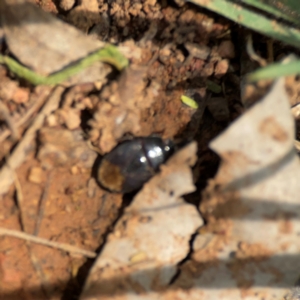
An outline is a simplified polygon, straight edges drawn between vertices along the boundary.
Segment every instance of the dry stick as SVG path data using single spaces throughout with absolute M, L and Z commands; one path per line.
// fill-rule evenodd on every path
M 22 164 L 26 157 L 27 153 L 27 149 L 36 136 L 36 132 L 42 127 L 45 117 L 51 113 L 58 108 L 59 104 L 64 88 L 60 86 L 57 86 L 38 115 L 37 115 L 32 124 L 26 132 L 21 140 L 14 150 L 10 157 L 8 158 L 6 164 L 2 168 L 0 172 L 0 195 L 6 193 L 14 180 L 14 176 L 11 170 L 14 170 Z
M 49 175 L 45 185 L 44 190 L 40 199 L 38 206 L 38 212 L 37 219 L 35 223 L 34 234 L 34 236 L 38 236 L 39 231 L 42 220 L 43 219 L 45 206 L 53 176 L 54 172 L 55 171 L 50 171 L 50 175 Z M 36 271 L 39 276 L 42 283 L 41 285 L 43 290 L 45 294 L 50 300 L 51 296 L 51 291 L 49 288 L 49 283 L 48 279 L 45 275 L 40 265 L 38 260 L 35 256 L 33 251 L 32 250 L 30 245 L 28 248 L 29 250 L 31 261 Z M 28 245 L 31 242 L 27 241 Z
M 13 121 L 15 123 L 15 127 L 18 128 L 27 122 L 32 115 L 37 111 L 40 109 L 40 108 L 44 103 L 51 89 L 49 88 L 51 87 L 44 87 L 44 88 L 39 96 L 35 100 L 33 104 L 19 120 Z M 1 132 L 0 137 L 0 142 L 4 141 L 11 133 L 11 130 L 7 129 L 5 129 Z
M 31 248 L 31 244 L 32 245 L 28 240 L 27 243 L 27 247 L 31 262 L 35 271 L 39 278 L 41 283 L 41 289 L 46 297 L 46 299 L 51 299 L 51 290 L 49 282 L 44 274 L 42 269 L 38 260 L 34 254 Z
M 18 130 L 17 127 L 14 122 L 6 105 L 0 100 L 0 115 L 5 121 L 8 127 L 9 127 L 12 134 L 13 139 L 16 140 L 18 139 L 20 135 Z
M 38 215 L 37 220 L 35 226 L 34 235 L 37 236 L 39 232 L 40 226 L 41 223 L 44 215 L 44 211 L 46 203 L 46 199 L 47 201 L 49 191 L 53 176 L 54 172 L 55 171 L 50 171 L 50 175 L 49 175 L 45 185 L 44 190 L 39 203 Z
M 3 235 L 17 238 L 43 245 L 65 251 L 69 253 L 79 254 L 89 258 L 94 258 L 96 257 L 96 253 L 94 252 L 78 248 L 74 246 L 68 244 L 51 241 L 38 237 L 31 235 L 18 231 L 4 228 L 0 227 L 0 236 Z
M 262 67 L 267 65 L 267 61 L 259 56 L 260 55 L 257 55 L 253 47 L 252 35 L 250 34 L 248 34 L 246 44 L 246 50 L 251 59 L 252 59 L 260 64 Z
M 26 226 L 24 210 L 23 209 L 23 195 L 21 185 L 16 173 L 15 172 L 14 170 L 11 170 L 14 176 L 14 182 L 16 190 L 16 200 L 20 213 L 20 217 L 21 229 L 25 232 L 29 232 L 27 226 Z
M 26 241 L 26 244 L 29 255 L 32 265 L 40 279 L 42 288 L 46 296 L 50 299 L 51 295 L 51 294 L 48 288 L 47 288 L 49 285 L 40 265 L 39 262 L 31 248 L 31 243 L 28 241 Z M 26 232 L 27 233 L 29 232 L 27 226 L 26 226 L 24 210 L 22 204 L 23 206 L 23 195 L 21 185 L 17 176 L 17 175 L 13 169 L 12 171 L 13 173 L 15 178 L 14 183 L 15 183 L 16 193 L 17 202 L 20 213 L 20 218 L 21 226 L 22 230 Z

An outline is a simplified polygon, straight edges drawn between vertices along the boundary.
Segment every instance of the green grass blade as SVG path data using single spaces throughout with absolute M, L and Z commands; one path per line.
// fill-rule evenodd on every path
M 278 78 L 282 76 L 287 76 L 291 75 L 300 74 L 300 60 L 295 60 L 297 61 L 291 61 L 287 63 L 283 64 L 282 62 L 274 63 L 251 73 L 246 76 L 246 80 L 249 82 L 253 82 L 261 80 L 270 79 L 274 79 Z
M 238 4 L 234 4 L 225 0 L 190 0 L 188 1 L 215 12 L 226 17 L 231 20 L 239 24 L 249 28 L 262 34 L 268 36 L 272 38 L 300 48 L 300 30 L 281 24 L 274 20 L 268 18 L 257 13 L 251 11 Z
M 294 24 L 299 26 L 300 24 L 300 11 L 299 0 L 291 0 L 287 0 L 284 4 L 283 1 L 265 0 L 240 0 L 239 2 L 249 5 L 273 15 L 278 18 L 281 18 Z M 299 3 L 296 5 L 296 1 Z
M 120 71 L 121 70 L 128 65 L 128 61 L 118 50 L 115 46 L 109 45 L 84 58 L 77 63 L 68 67 L 61 71 L 52 75 L 48 76 L 45 84 L 53 85 L 62 82 L 77 73 L 93 64 L 94 62 L 99 61 L 105 62 L 111 64 L 115 67 Z

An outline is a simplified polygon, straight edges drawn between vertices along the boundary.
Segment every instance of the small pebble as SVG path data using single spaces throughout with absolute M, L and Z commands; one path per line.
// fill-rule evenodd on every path
M 227 59 L 223 59 L 217 63 L 215 67 L 215 76 L 216 78 L 220 78 L 226 74 L 229 68 L 229 60 Z
M 75 0 L 61 0 L 59 4 L 59 6 L 62 10 L 67 11 L 71 9 L 74 5 L 75 4 Z
M 76 109 L 69 108 L 67 109 L 61 109 L 57 111 L 58 114 L 62 121 L 62 123 L 64 123 L 68 129 L 73 130 L 79 127 L 81 122 L 80 115 L 80 111 Z
M 218 52 L 219 54 L 222 58 L 226 58 L 233 59 L 235 56 L 235 51 L 234 44 L 229 40 L 224 40 L 226 41 L 222 41 L 218 48 Z
M 58 122 L 56 117 L 55 114 L 53 114 L 49 115 L 46 119 L 46 122 L 49 127 L 54 127 L 58 125 Z
M 32 167 L 30 170 L 29 174 L 28 179 L 30 182 L 39 184 L 40 183 L 43 181 L 43 175 L 44 177 L 43 170 L 41 168 L 37 167 Z
M 185 47 L 188 51 L 191 56 L 194 57 L 204 60 L 206 60 L 210 54 L 211 50 L 208 46 L 204 45 L 195 44 L 195 43 L 186 42 L 184 45 Z
M 75 165 L 71 167 L 71 171 L 70 169 L 72 175 L 77 175 L 79 172 L 79 170 L 77 166 Z
M 15 92 L 12 97 L 12 101 L 19 104 L 28 102 L 29 98 L 29 89 L 25 88 L 22 88 L 18 87 L 15 91 Z

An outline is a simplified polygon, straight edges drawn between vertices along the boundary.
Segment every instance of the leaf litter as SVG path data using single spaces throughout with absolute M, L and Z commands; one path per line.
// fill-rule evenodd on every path
M 11 114 L 0 123 L 0 135 L 3 139 L 1 153 L 1 193 L 0 226 L 20 233 L 19 210 L 26 225 L 26 232 L 33 241 L 49 239 L 55 246 L 68 244 L 93 256 L 95 252 L 100 254 L 94 263 L 83 257 L 31 243 L 29 249 L 20 239 L 1 236 L 0 257 L 1 295 L 10 299 L 26 297 L 30 299 L 70 299 L 79 296 L 83 287 L 81 298 L 133 298 L 162 299 L 228 299 L 250 299 L 283 296 L 296 280 L 298 246 L 296 242 L 297 223 L 296 202 L 296 175 L 285 172 L 298 171 L 297 157 L 293 149 L 294 139 L 289 107 L 280 82 L 273 90 L 275 103 L 268 96 L 247 112 L 210 145 L 223 159 L 218 172 L 201 196 L 201 191 L 208 179 L 214 176 L 218 163 L 218 157 L 208 149 L 208 143 L 243 111 L 240 99 L 235 60 L 238 55 L 227 33 L 231 25 L 224 20 L 220 21 L 189 4 L 148 1 L 141 3 L 118 1 L 112 3 L 101 1 L 90 6 L 87 0 L 73 8 L 72 2 L 62 4 L 61 8 L 69 13 L 59 16 L 82 30 L 91 33 L 90 37 L 52 16 L 41 13 L 37 7 L 21 0 L 2 2 L 11 19 L 4 22 L 7 49 L 21 62 L 42 74 L 50 74 L 89 54 L 103 45 L 105 41 L 118 45 L 118 49 L 132 64 L 117 76 L 112 67 L 100 62 L 94 77 L 74 78 L 66 87 L 60 87 L 56 106 L 43 114 L 55 90 L 41 86 L 35 88 L 17 79 L 3 68 L 1 72 L 1 87 L 5 88 L 5 80 L 12 88 L 2 91 L 1 100 Z M 193 142 L 177 152 L 143 188 L 126 208 L 126 197 L 105 191 L 96 184 L 93 175 L 99 159 L 96 152 L 108 153 L 121 139 L 158 134 L 164 138 L 195 139 L 199 149 Z M 61 52 L 58 42 L 52 50 L 50 37 L 54 31 L 79 55 L 74 57 Z M 19 183 L 23 200 L 17 207 L 13 201 L 14 181 Z M 197 109 L 182 105 L 181 95 L 186 95 L 199 105 Z M 295 83 L 289 83 L 289 94 L 293 93 L 293 105 L 297 104 L 297 89 Z M 44 1 L 40 6 L 57 14 L 54 4 L 49 0 L 49 7 Z M 34 105 L 36 91 L 45 93 L 38 105 Z M 37 53 L 41 61 L 45 60 L 45 69 L 32 55 L 39 48 L 42 52 Z M 17 9 L 21 7 L 38 22 L 28 22 L 28 17 Z M 16 141 L 7 137 L 17 129 L 20 134 Z M 182 199 L 183 194 L 193 193 L 187 199 L 191 204 Z M 234 139 L 227 134 L 237 127 Z M 196 208 L 201 199 L 200 214 Z M 273 177 L 282 181 L 272 183 Z M 34 236 L 38 226 L 39 237 Z M 16 122 L 14 129 L 9 122 Z

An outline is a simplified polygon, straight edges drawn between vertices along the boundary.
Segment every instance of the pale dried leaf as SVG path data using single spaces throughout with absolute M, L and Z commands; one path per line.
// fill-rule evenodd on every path
M 211 143 L 211 148 L 221 156 L 222 163 L 217 175 L 205 192 L 201 210 L 208 221 L 206 233 L 195 238 L 193 259 L 182 266 L 182 272 L 174 285 L 189 290 L 169 291 L 168 297 L 175 299 L 180 292 L 182 299 L 229 299 L 233 300 L 246 299 L 283 299 L 284 294 L 293 286 L 299 277 L 300 261 L 299 256 L 300 242 L 299 238 L 300 224 L 299 196 L 300 192 L 299 180 L 300 176 L 299 160 L 293 147 L 294 133 L 294 124 L 284 86 L 283 78 L 273 86 L 271 92 Z M 193 274 L 189 270 L 197 270 Z
M 10 51 L 25 65 L 31 68 L 42 75 L 47 75 L 60 70 L 71 63 L 84 57 L 100 48 L 103 44 L 92 39 L 73 27 L 65 23 L 39 8 L 35 5 L 24 0 L 7 0 L 5 1 L 0 1 L 0 8 L 5 37 L 7 43 Z

